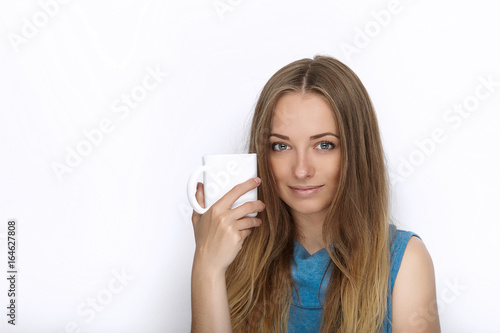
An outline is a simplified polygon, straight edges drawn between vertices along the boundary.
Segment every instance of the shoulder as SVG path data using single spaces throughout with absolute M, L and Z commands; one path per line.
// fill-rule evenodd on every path
M 401 331 L 416 332 L 440 332 L 436 298 L 435 277 L 434 269 L 432 259 L 425 245 L 422 240 L 414 235 L 409 235 L 409 239 L 404 252 L 394 285 L 392 296 L 392 327 L 395 332 Z
M 405 286 L 410 284 L 415 287 L 420 286 L 422 287 L 427 286 L 427 287 L 435 285 L 435 277 L 432 259 L 424 243 L 419 237 L 411 236 L 407 244 L 402 258 L 401 263 L 396 279 L 394 287 L 393 294 L 398 292 Z

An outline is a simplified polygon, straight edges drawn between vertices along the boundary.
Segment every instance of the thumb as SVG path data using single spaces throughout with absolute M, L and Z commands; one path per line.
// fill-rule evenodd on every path
M 204 187 L 202 183 L 198 182 L 197 185 L 196 192 L 195 196 L 198 203 L 202 208 L 205 208 L 204 195 Z M 196 229 L 197 222 L 201 219 L 201 214 L 197 213 L 193 208 L 192 219 L 193 227 Z
M 204 191 L 204 187 L 203 183 L 199 182 L 197 184 L 197 189 L 196 194 L 195 196 L 199 205 L 203 208 L 205 208 Z

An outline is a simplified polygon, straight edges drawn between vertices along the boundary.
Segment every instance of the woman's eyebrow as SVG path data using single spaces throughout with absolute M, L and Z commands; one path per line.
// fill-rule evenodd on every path
M 336 138 L 340 139 L 339 136 L 333 133 L 329 132 L 325 132 L 325 133 L 318 134 L 310 137 L 311 140 L 313 140 L 329 135 L 335 136 Z M 290 140 L 290 138 L 286 136 L 279 134 L 275 133 L 271 133 L 269 136 L 269 137 L 274 136 L 280 138 L 284 140 Z
M 325 132 L 325 133 L 315 135 L 310 137 L 311 140 L 317 139 L 322 137 L 325 136 L 330 135 L 334 136 L 339 139 L 340 139 L 339 136 L 333 133 L 329 132 Z

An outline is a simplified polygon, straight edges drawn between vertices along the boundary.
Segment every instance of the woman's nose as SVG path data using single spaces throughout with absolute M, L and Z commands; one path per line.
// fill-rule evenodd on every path
M 296 157 L 295 164 L 293 167 L 293 173 L 296 178 L 303 179 L 311 177 L 314 173 L 314 168 L 311 162 L 312 162 L 305 153 L 298 153 Z

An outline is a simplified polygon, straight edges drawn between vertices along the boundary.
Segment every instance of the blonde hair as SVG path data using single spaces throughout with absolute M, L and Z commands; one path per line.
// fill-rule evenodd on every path
M 270 147 L 269 138 L 271 122 L 276 102 L 285 94 L 294 92 L 319 94 L 328 102 L 338 125 L 341 151 L 341 169 L 337 193 L 328 210 L 323 229 L 324 244 L 335 244 L 327 248 L 333 267 L 323 307 L 322 332 L 374 332 L 379 330 L 386 315 L 390 259 L 388 229 L 388 183 L 382 146 L 375 112 L 367 92 L 356 74 L 345 65 L 332 57 L 317 56 L 313 59 L 302 59 L 285 66 L 273 75 L 264 87 L 257 102 L 251 128 L 249 153 L 257 153 L 259 175 L 262 180 L 259 190 L 259 198 L 266 204 L 266 208 L 259 216 L 263 222 L 245 241 L 242 249 L 226 272 L 228 298 L 232 323 L 234 332 L 286 332 L 294 285 L 291 276 L 291 267 L 295 226 L 287 206 L 279 197 L 277 186 L 270 168 L 268 158 Z

